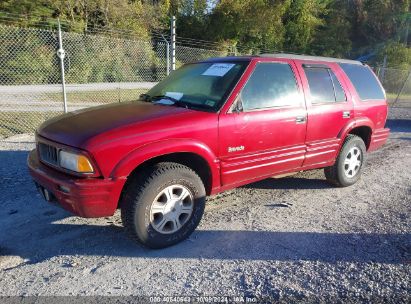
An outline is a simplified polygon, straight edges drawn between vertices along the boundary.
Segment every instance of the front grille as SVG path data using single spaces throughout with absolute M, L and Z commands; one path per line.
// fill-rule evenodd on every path
M 38 145 L 39 151 L 39 155 L 41 160 L 47 163 L 58 166 L 58 153 L 57 148 L 54 147 L 43 143 L 39 143 Z

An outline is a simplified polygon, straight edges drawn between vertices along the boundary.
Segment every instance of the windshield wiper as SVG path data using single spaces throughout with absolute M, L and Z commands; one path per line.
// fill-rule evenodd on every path
M 174 104 L 175 105 L 182 107 L 184 107 L 188 109 L 188 104 L 177 99 L 166 95 L 157 95 L 149 98 L 151 99 L 149 100 L 154 101 L 164 99 L 172 101 Z

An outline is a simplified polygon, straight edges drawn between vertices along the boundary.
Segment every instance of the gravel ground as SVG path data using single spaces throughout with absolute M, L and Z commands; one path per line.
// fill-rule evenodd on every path
M 21 136 L 0 144 L 0 205 L 0 296 L 59 295 L 138 295 L 245 296 L 286 301 L 344 301 L 354 298 L 356 302 L 411 302 L 411 109 L 392 109 L 389 124 L 393 131 L 389 142 L 380 150 L 369 155 L 364 174 L 357 184 L 348 188 L 333 188 L 325 182 L 322 170 L 315 170 L 280 179 L 269 179 L 227 192 L 210 198 L 206 213 L 197 231 L 187 240 L 173 247 L 161 250 L 148 250 L 134 243 L 123 233 L 119 213 L 110 218 L 84 219 L 72 216 L 63 210 L 42 201 L 28 175 L 25 163 L 28 150 L 34 147 L 30 137 Z

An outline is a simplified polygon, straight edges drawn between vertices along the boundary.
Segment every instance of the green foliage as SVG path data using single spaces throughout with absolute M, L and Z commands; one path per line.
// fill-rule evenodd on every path
M 53 8 L 51 7 L 52 1 L 42 0 L 2 0 L 0 3 L 0 10 L 20 15 L 46 16 L 50 16 L 53 12 Z
M 0 17 L 6 17 L 10 24 L 27 26 L 39 24 L 44 25 L 51 22 L 50 26 L 55 27 L 55 22 L 50 20 L 60 18 L 68 31 L 82 32 L 95 28 L 115 28 L 129 31 L 142 38 L 149 38 L 150 30 L 159 28 L 163 26 L 163 16 L 169 13 L 164 8 L 164 4 L 153 4 L 148 1 L 128 0 L 20 0 L 2 0 L 0 3 Z M 12 18 L 20 15 L 20 18 Z
M 388 44 L 384 47 L 380 49 L 379 53 L 377 55 L 377 61 L 382 62 L 385 55 L 387 56 L 387 67 L 397 68 L 399 69 L 408 70 L 411 66 L 411 48 L 407 47 L 400 43 L 396 42 L 393 42 Z
M 0 5 L 0 18 L 5 17 L 10 24 L 21 26 L 44 25 L 55 26 L 57 16 L 61 19 L 66 31 L 81 33 L 95 29 L 96 33 L 103 29 L 115 29 L 125 30 L 142 40 L 149 41 L 153 32 L 169 29 L 170 16 L 175 15 L 177 19 L 177 36 L 189 38 L 214 41 L 223 48 L 237 46 L 241 54 L 274 51 L 283 51 L 341 57 L 357 57 L 364 54 L 374 53 L 377 49 L 379 54 L 385 50 L 384 46 L 391 43 L 409 44 L 408 34 L 411 30 L 411 0 L 213 0 L 29 0 L 1 0 Z M 106 67 L 115 71 L 119 62 L 130 60 L 127 56 L 115 60 L 106 55 L 111 51 L 103 46 L 102 61 Z M 90 64 L 83 68 L 90 73 L 97 73 L 95 77 L 99 79 L 107 79 L 111 77 L 99 67 Z M 6 14 L 23 14 L 24 18 L 14 19 Z M 119 49 L 120 45 L 113 45 L 113 49 Z M 158 60 L 151 56 L 153 62 Z M 74 64 L 72 70 L 78 69 Z M 116 32 L 111 32 L 114 37 Z
M 331 1 L 326 7 L 323 17 L 323 21 L 321 25 L 319 25 L 317 31 L 314 33 L 310 53 L 333 57 L 349 57 L 352 46 L 352 43 L 350 38 L 352 31 L 352 25 L 349 20 L 350 16 L 349 8 L 346 5 L 346 1 L 344 0 Z
M 206 18 L 207 0 L 193 0 L 191 1 L 181 1 L 179 11 L 179 17 L 177 20 L 177 27 L 179 30 L 179 35 L 186 37 L 194 36 L 200 38 L 206 25 Z
M 411 48 L 407 48 L 402 44 L 397 42 L 389 43 L 380 49 L 376 57 L 376 63 L 383 63 L 385 55 L 387 59 L 387 65 L 385 65 L 391 69 L 387 70 L 380 67 L 376 70 L 379 72 L 384 87 L 388 93 L 395 92 L 393 93 L 398 93 L 401 89 L 409 73 L 411 66 Z
M 196 39 L 205 39 L 218 42 L 222 45 L 237 45 L 242 53 L 250 53 L 279 50 L 302 53 L 330 56 L 355 58 L 361 55 L 373 52 L 389 41 L 400 41 L 406 43 L 411 21 L 410 7 L 411 1 L 407 0 L 284 0 L 219 0 L 213 9 L 202 15 L 193 9 L 197 0 L 178 0 L 173 2 L 172 14 L 177 14 L 178 26 L 177 30 L 179 35 Z
M 326 0 L 296 0 L 294 1 L 287 1 L 289 5 L 284 16 L 286 32 L 286 37 L 285 46 L 287 50 L 305 53 L 309 52 L 312 43 L 314 39 L 314 35 L 319 26 L 324 25 L 324 21 L 321 17 L 321 14 L 327 14 L 327 6 L 330 1 Z
M 56 62 L 55 54 L 56 46 L 54 37 L 50 36 L 50 33 L 46 31 L 34 31 L 14 28 L 0 27 L 0 41 L 3 41 L 0 45 L 0 84 L 9 85 L 26 84 L 35 81 L 41 83 L 55 83 L 59 82 L 58 65 Z
M 32 111 L 12 112 L 2 111 L 0 117 L 0 138 L 6 138 L 16 134 L 33 133 L 36 126 L 39 126 L 43 122 L 51 117 L 56 116 L 56 112 L 36 112 Z
M 158 54 L 164 58 L 165 48 L 159 50 L 159 54 L 153 50 L 151 42 L 147 42 L 143 40 L 133 40 L 97 35 L 70 33 L 63 33 L 64 46 L 66 53 L 65 66 L 67 83 L 112 82 L 147 81 L 158 81 L 161 75 L 161 69 L 165 69 L 164 64 L 160 60 Z M 60 83 L 60 69 L 56 51 L 58 46 L 55 32 L 42 30 L 0 26 L 0 66 L 0 85 L 38 84 L 49 83 Z
M 69 60 L 70 64 L 67 70 L 67 74 L 66 78 L 68 83 L 107 82 L 148 81 L 153 81 L 156 79 L 151 70 L 155 64 L 155 56 L 150 43 L 139 41 L 100 36 L 72 34 L 66 34 L 64 38 L 66 47 L 66 51 L 70 57 Z
M 353 26 L 352 39 L 354 47 L 362 48 L 391 40 L 399 40 L 401 35 L 403 35 L 407 24 L 407 20 L 410 16 L 410 0 L 365 0 L 363 1 L 354 1 L 353 5 L 349 7 L 349 12 L 351 15 L 350 21 Z
M 208 27 L 206 31 L 208 40 L 214 38 L 213 40 L 222 41 L 229 39 L 242 47 L 245 52 L 257 49 L 265 50 L 282 49 L 284 41 L 285 30 L 282 19 L 287 7 L 287 1 L 253 0 L 221 0 L 217 5 L 212 13 L 209 17 Z

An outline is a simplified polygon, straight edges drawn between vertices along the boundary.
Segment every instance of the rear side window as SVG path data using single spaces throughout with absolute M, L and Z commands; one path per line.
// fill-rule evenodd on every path
M 241 98 L 244 111 L 284 106 L 300 105 L 302 102 L 302 98 L 298 90 L 294 74 L 289 64 L 281 63 L 258 63 L 243 89 L 241 93 Z
M 383 90 L 381 86 L 377 81 L 376 77 L 368 67 L 361 65 L 357 64 L 339 63 L 340 66 L 344 71 L 352 83 L 359 95 L 362 100 L 385 100 L 385 95 Z
M 304 67 L 305 74 L 306 74 L 310 90 L 312 101 L 314 103 L 341 102 L 346 101 L 346 97 L 341 85 L 332 70 L 326 67 Z

